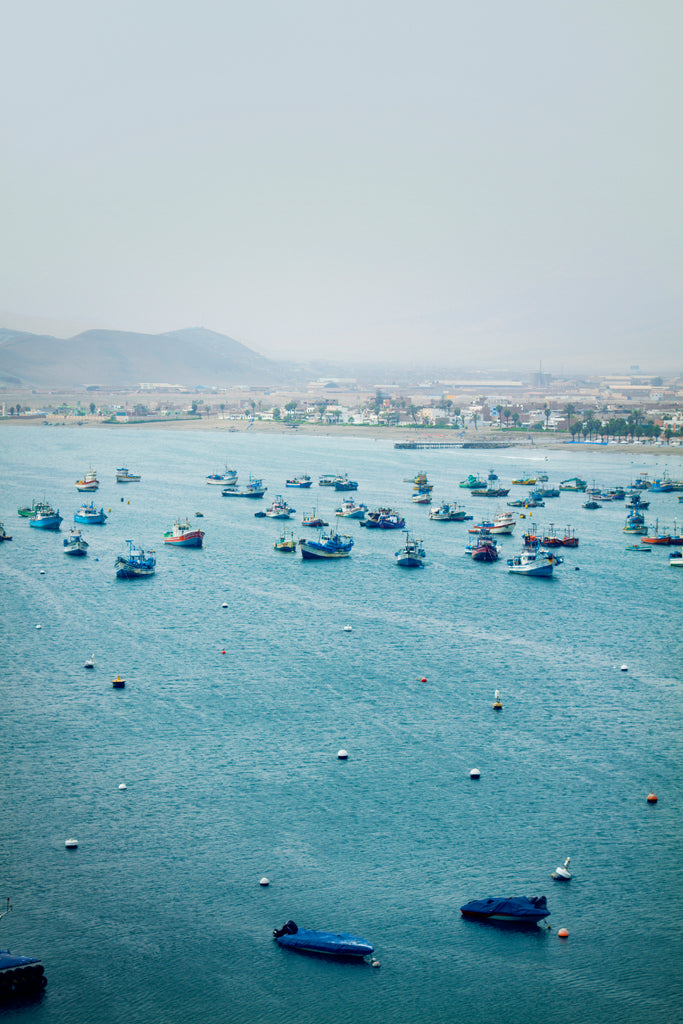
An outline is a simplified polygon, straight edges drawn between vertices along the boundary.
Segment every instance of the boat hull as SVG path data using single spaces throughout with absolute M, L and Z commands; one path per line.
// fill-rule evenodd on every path
M 59 530 L 62 518 L 58 513 L 54 515 L 48 515 L 40 517 L 35 517 L 30 520 L 29 525 L 34 528 L 46 530 Z
M 145 578 L 155 575 L 155 568 L 143 567 L 130 565 L 129 563 L 117 561 L 116 568 L 116 577 L 120 579 L 126 579 Z
M 186 534 L 182 534 L 178 536 L 164 536 L 164 543 L 170 545 L 181 547 L 188 547 L 201 548 L 203 544 L 203 539 L 204 535 L 203 531 L 193 531 Z
M 68 555 L 81 557 L 87 555 L 87 543 L 80 541 L 67 544 L 64 547 L 64 553 Z
M 522 565 L 518 566 L 512 565 L 507 568 L 510 573 L 538 577 L 549 577 L 553 575 L 553 563 L 542 564 L 544 565 L 532 566 L 528 566 Z
M 420 557 L 412 555 L 398 556 L 396 560 L 398 566 L 413 568 L 418 567 L 422 567 L 425 561 Z
M 87 514 L 78 512 L 74 514 L 74 522 L 85 524 L 105 524 L 107 516 L 103 512 L 92 514 Z
M 319 540 L 310 540 L 303 538 L 298 540 L 303 560 L 337 559 L 349 556 L 354 543 L 352 538 L 348 537 L 343 538 L 339 535 L 328 536 L 322 535 Z

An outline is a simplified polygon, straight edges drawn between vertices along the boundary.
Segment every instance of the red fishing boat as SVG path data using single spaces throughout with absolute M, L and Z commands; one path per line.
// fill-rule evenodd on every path
M 192 529 L 188 520 L 176 520 L 170 530 L 164 533 L 164 543 L 177 546 L 192 547 L 202 547 L 203 542 L 204 532 L 197 529 Z

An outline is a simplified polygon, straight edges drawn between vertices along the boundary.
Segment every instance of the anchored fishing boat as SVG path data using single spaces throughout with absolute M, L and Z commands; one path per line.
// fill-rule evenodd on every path
M 39 502 L 33 500 L 31 506 L 20 507 L 17 511 L 19 516 L 26 518 L 34 516 L 37 511 L 49 508 L 49 506 L 45 501 Z
M 128 554 L 118 556 L 115 563 L 116 577 L 122 579 L 129 579 L 149 577 L 155 574 L 156 559 L 154 551 L 145 552 L 142 548 L 135 547 L 132 540 L 125 541 L 129 545 Z
M 495 543 L 490 534 L 486 531 L 481 531 L 479 535 L 465 548 L 474 560 L 486 562 L 493 562 L 497 560 L 502 549 L 499 545 Z
M 530 576 L 547 577 L 552 576 L 554 567 L 562 564 L 563 559 L 550 552 L 539 550 L 534 552 L 530 551 L 523 551 L 519 554 L 507 560 L 508 570 L 511 573 Z
M 363 503 L 358 503 L 353 499 L 346 499 L 339 508 L 337 508 L 335 513 L 337 517 L 351 518 L 360 520 L 364 519 L 365 515 L 368 510 L 367 506 Z
M 460 521 L 471 520 L 473 517 L 467 514 L 464 508 L 456 502 L 448 502 L 444 501 L 438 506 L 432 506 L 429 513 L 429 519 L 437 521 Z
M 170 530 L 164 533 L 163 538 L 165 544 L 174 545 L 180 547 L 202 547 L 205 534 L 202 530 L 192 528 L 188 519 L 174 521 Z
M 296 510 L 289 505 L 282 495 L 277 495 L 271 504 L 269 508 L 265 510 L 265 516 L 270 518 L 279 519 L 290 519 Z
M 29 526 L 47 530 L 60 530 L 60 525 L 63 520 L 58 510 L 54 510 L 48 505 L 42 505 L 35 512 L 29 521 Z
M 306 560 L 339 558 L 349 556 L 354 543 L 353 537 L 338 534 L 333 528 L 327 532 L 321 531 L 317 540 L 309 540 L 302 537 L 299 542 L 302 558 Z
M 349 479 L 347 474 L 339 474 L 334 480 L 334 488 L 338 491 L 349 491 L 358 489 L 358 482 L 353 480 Z
M 90 468 L 83 476 L 80 480 L 77 480 L 75 485 L 78 491 L 88 492 L 97 490 L 99 486 L 96 471 Z
M 585 492 L 587 487 L 587 482 L 578 477 L 573 477 L 560 482 L 559 489 L 561 490 L 570 491 Z
M 207 475 L 206 480 L 207 484 L 226 487 L 229 486 L 236 486 L 238 481 L 238 475 L 237 471 L 228 467 L 227 462 L 222 473 L 215 473 Z
M 262 498 L 267 488 L 263 483 L 262 479 L 253 477 L 250 475 L 248 483 L 242 486 L 232 486 L 224 487 L 221 492 L 222 496 L 227 496 L 251 498 Z
M 275 550 L 286 552 L 295 552 L 297 545 L 293 532 L 290 531 L 288 534 L 283 531 L 278 539 L 275 541 L 273 546 Z
M 312 479 L 308 474 L 304 474 L 286 480 L 286 487 L 305 489 L 312 487 Z
M 404 545 L 395 554 L 396 561 L 399 566 L 406 567 L 422 567 L 427 559 L 422 539 L 411 539 L 408 531 L 406 531 L 406 536 Z
M 141 475 L 133 473 L 126 467 L 121 467 L 116 469 L 116 482 L 118 483 L 139 482 L 141 479 Z
M 74 521 L 78 523 L 89 524 L 105 524 L 107 517 L 102 507 L 98 510 L 92 501 L 88 504 L 84 504 L 74 515 Z
M 308 527 L 320 529 L 329 525 L 327 521 L 323 520 L 318 513 L 317 508 L 311 512 L 303 514 L 302 519 L 302 525 Z
M 63 549 L 65 554 L 77 556 L 83 556 L 87 555 L 88 543 L 83 537 L 80 529 L 72 529 L 67 537 L 63 540 Z

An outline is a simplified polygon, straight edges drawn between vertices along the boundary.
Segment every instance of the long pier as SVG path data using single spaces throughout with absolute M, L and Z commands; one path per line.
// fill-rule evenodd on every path
M 407 450 L 428 449 L 503 449 L 511 447 L 511 445 L 492 442 L 438 442 L 407 441 L 403 442 L 394 442 L 394 448 Z

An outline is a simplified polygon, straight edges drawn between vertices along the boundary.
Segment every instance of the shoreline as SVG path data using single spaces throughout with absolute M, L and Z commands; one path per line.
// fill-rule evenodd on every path
M 223 432 L 228 434 L 263 433 L 282 435 L 292 434 L 340 439 L 351 438 L 422 444 L 451 444 L 465 450 L 475 450 L 517 449 L 521 451 L 548 450 L 572 450 L 584 452 L 661 455 L 683 458 L 683 444 L 575 442 L 567 435 L 561 439 L 554 435 L 549 437 L 539 434 L 506 436 L 506 432 L 486 430 L 467 430 L 463 433 L 435 428 L 419 427 L 415 428 L 364 426 L 356 424 L 301 424 L 294 427 L 271 421 L 222 420 L 218 418 L 203 418 L 110 423 L 95 417 L 52 416 L 0 417 L 0 426 L 59 427 L 93 427 L 104 429 Z M 429 450 L 416 447 L 414 451 Z

